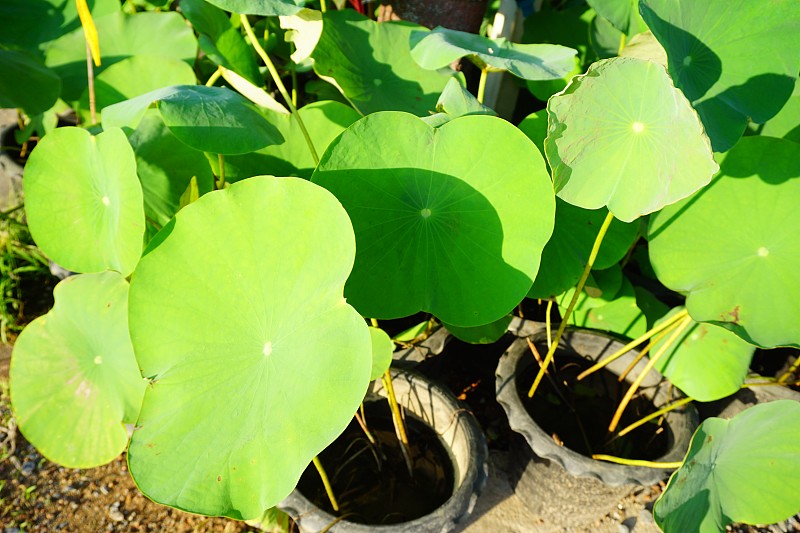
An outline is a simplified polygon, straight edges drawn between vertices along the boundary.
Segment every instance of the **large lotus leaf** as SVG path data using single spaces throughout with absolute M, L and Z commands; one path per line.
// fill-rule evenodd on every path
M 193 64 L 196 55 L 197 43 L 192 31 L 180 14 L 172 12 L 161 13 L 145 12 L 129 15 L 118 12 L 95 19 L 100 46 L 102 65 L 93 67 L 95 75 L 99 75 L 103 70 L 124 59 L 135 55 L 158 56 L 184 61 L 189 65 Z M 62 98 L 68 102 L 77 101 L 87 85 L 85 36 L 82 28 L 78 28 L 54 42 L 46 50 L 46 65 L 57 73 L 63 81 Z
M 552 186 L 538 150 L 521 132 L 504 120 L 484 115 L 459 117 L 436 129 L 408 113 L 386 112 L 369 115 L 351 126 L 329 146 L 311 180 L 331 190 L 347 209 L 355 229 L 357 244 L 356 265 L 345 289 L 348 300 L 365 316 L 396 319 L 424 309 L 451 325 L 465 327 L 482 325 L 498 320 L 519 303 L 526 294 L 539 267 L 540 254 L 552 231 L 554 208 Z M 381 151 L 374 148 L 375 139 L 397 139 L 403 142 L 383 144 Z
M 693 319 L 726 327 L 749 342 L 765 347 L 787 345 L 800 346 L 800 286 L 797 282 L 800 251 L 800 212 L 797 208 L 800 194 L 800 145 L 791 141 L 766 137 L 744 137 L 730 152 L 720 157 L 721 171 L 709 186 L 688 199 L 663 210 L 651 218 L 649 227 L 650 257 L 659 280 L 672 290 L 687 293 L 686 306 Z
M 21 334 L 15 343 L 10 372 L 11 399 L 14 413 L 24 436 L 48 459 L 71 468 L 91 468 L 111 461 L 123 451 L 129 437 L 122 422 L 133 423 L 138 415 L 146 383 L 141 376 L 135 360 L 128 330 L 128 283 L 116 272 L 72 276 L 55 287 L 55 305 L 50 312 L 32 322 Z
M 676 2 L 672 0 L 641 0 L 640 10 L 651 30 L 667 51 L 670 75 L 698 111 L 715 151 L 723 152 L 731 148 L 742 134 L 748 118 L 762 124 L 778 112 L 790 96 L 800 67 L 800 52 L 797 45 L 797 29 L 800 25 L 800 4 L 795 0 L 713 0 L 690 2 Z
M 127 100 L 154 90 L 173 85 L 190 85 L 196 82 L 194 71 L 187 63 L 174 59 L 156 56 L 132 56 L 116 63 L 104 70 L 95 77 L 95 92 L 96 108 L 98 112 L 108 106 Z M 78 104 L 78 111 L 82 123 L 86 124 L 90 122 L 89 92 L 87 88 L 83 93 Z
M 293 116 L 269 111 L 265 111 L 271 122 L 278 130 L 284 138 L 284 143 L 271 145 L 249 154 L 225 157 L 224 162 L 227 181 L 234 182 L 256 175 L 298 176 L 309 179 L 316 166 L 304 136 Z M 321 155 L 332 141 L 349 126 L 362 116 L 351 107 L 334 101 L 323 101 L 306 105 L 298 111 L 302 118 L 317 153 Z M 216 173 L 218 170 L 218 158 L 213 157 L 209 160 Z
M 135 131 L 130 135 L 129 140 L 135 152 L 138 175 L 143 189 L 145 214 L 148 219 L 159 226 L 164 226 L 177 212 L 181 206 L 181 197 L 189 185 L 192 178 L 196 178 L 199 196 L 213 189 L 213 175 L 204 154 L 191 148 L 177 139 L 164 124 L 156 110 L 148 110 Z
M 646 26 L 639 12 L 638 5 L 640 0 L 587 0 L 587 2 L 596 12 L 600 16 L 606 19 L 619 31 L 629 36 L 631 36 L 640 32 L 646 30 Z
M 654 506 L 654 516 L 657 524 L 667 533 L 715 533 L 725 530 L 725 526 L 733 521 L 754 524 L 774 523 L 788 518 L 800 510 L 800 403 L 790 400 L 780 400 L 751 407 L 729 420 L 709 418 L 697 429 L 682 467 L 673 474 L 664 492 Z
M 281 141 L 282 137 L 278 130 L 268 121 L 257 107 L 237 93 L 225 88 L 185 85 L 179 85 L 156 90 L 105 108 L 102 113 L 103 128 L 118 127 L 135 129 L 151 104 L 155 104 L 165 124 L 178 139 L 194 149 L 209 152 L 227 154 L 239 154 L 248 153 Z
M 95 137 L 85 130 L 73 127 L 55 129 L 40 140 L 25 166 L 24 184 L 26 213 L 31 233 L 39 247 L 53 260 L 66 269 L 77 272 L 100 272 L 108 269 L 118 271 L 125 277 L 132 272 L 141 255 L 144 230 L 144 218 L 142 189 L 136 174 L 136 163 L 133 151 L 124 133 L 117 128 L 109 129 Z
M 765 123 L 760 133 L 762 136 L 780 137 L 800 143 L 800 82 L 795 87 L 794 93 L 781 110 L 775 116 Z
M 217 64 L 234 71 L 256 85 L 263 85 L 263 77 L 259 71 L 253 48 L 247 44 L 238 27 L 234 26 L 229 17 L 225 12 L 204 0 L 181 0 L 180 7 L 182 12 L 200 35 L 198 42 L 201 48 L 209 58 Z
M 688 396 L 702 402 L 710 402 L 732 395 L 738 391 L 746 378 L 755 348 L 728 330 L 711 324 L 692 322 L 678 337 L 657 362 L 655 368 L 665 376 L 678 388 Z M 662 338 L 653 348 L 653 354 L 666 343 L 667 338 Z M 665 319 L 675 313 L 670 313 Z
M 697 115 L 681 92 L 675 88 L 663 68 L 652 62 L 631 58 L 614 58 L 595 63 L 586 74 L 575 78 L 566 90 L 548 100 L 549 131 L 545 142 L 546 154 L 553 172 L 553 181 L 558 196 L 570 203 L 586 209 L 595 209 L 605 206 L 619 219 L 628 222 L 686 197 L 708 183 L 718 168 L 713 159 L 710 146 Z
M 286 16 L 293 15 L 302 9 L 306 3 L 305 0 L 206 0 L 210 3 L 220 8 L 234 13 L 243 14 L 269 16 Z
M 319 76 L 336 85 L 349 101 L 363 114 L 384 110 L 408 111 L 422 117 L 435 109 L 436 101 L 452 74 L 422 69 L 413 59 L 410 52 L 409 37 L 412 32 L 424 28 L 410 24 L 391 22 L 377 23 L 350 9 L 341 11 L 328 12 L 323 15 L 323 33 L 313 53 L 314 69 Z
M 411 55 L 418 64 L 427 69 L 437 69 L 446 67 L 456 60 L 465 57 L 476 64 L 479 68 L 492 71 L 507 71 L 518 77 L 529 80 L 552 80 L 562 78 L 574 68 L 574 59 L 577 54 L 576 50 L 559 45 L 549 44 L 516 44 L 501 38 L 493 39 L 470 33 L 438 27 L 432 31 L 418 31 L 411 34 Z
M 61 0 L 41 0 L 34 2 L 30 0 L 3 0 L 0 4 L 0 47 L 21 50 L 37 54 L 38 59 L 44 59 L 42 52 L 45 44 L 81 27 L 77 9 L 77 2 Z M 120 11 L 120 4 L 119 0 L 87 0 L 87 4 L 94 19 Z
M 50 109 L 59 97 L 61 89 L 61 80 L 54 72 L 33 59 L 26 53 L 0 49 L 0 70 L 3 74 L 0 78 L 0 108 L 21 108 L 30 116 L 38 114 Z
M 355 249 L 352 227 L 342 206 L 326 191 L 303 179 L 259 176 L 237 183 L 225 190 L 209 193 L 180 211 L 156 239 L 161 241 L 141 261 L 133 277 L 130 298 L 131 337 L 142 373 L 151 380 L 128 452 L 130 469 L 139 489 L 157 502 L 192 512 L 243 519 L 255 518 L 287 496 L 310 461 L 342 432 L 365 395 L 372 362 L 370 335 L 363 319 L 342 297 L 343 286 L 353 264 Z
M 548 242 L 542 254 L 541 267 L 528 296 L 532 298 L 549 298 L 558 295 L 577 284 L 587 262 L 594 242 L 601 226 L 608 213 L 607 209 L 589 210 L 576 207 L 557 197 L 556 206 L 555 225 L 552 238 Z M 639 223 L 624 223 L 616 219 L 611 224 L 603 240 L 594 265 L 597 270 L 607 269 L 621 260 L 637 238 L 639 231 Z

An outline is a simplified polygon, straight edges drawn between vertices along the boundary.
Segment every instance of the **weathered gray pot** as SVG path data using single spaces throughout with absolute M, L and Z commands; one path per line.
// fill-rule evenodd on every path
M 512 479 L 515 483 L 515 493 L 533 513 L 547 523 L 560 527 L 585 527 L 614 510 L 618 502 L 639 486 L 649 486 L 663 479 L 669 474 L 668 470 L 629 466 L 597 461 L 557 444 L 528 414 L 517 391 L 516 377 L 535 362 L 525 338 L 521 338 L 514 342 L 499 361 L 496 378 L 497 399 L 507 414 L 511 428 L 520 435 L 511 443 Z M 673 411 L 666 416 L 664 427 L 668 428 L 668 452 L 654 461 L 665 462 L 679 461 L 683 459 L 698 421 L 696 410 L 691 406 Z M 622 343 L 608 336 L 584 330 L 566 330 L 559 347 L 592 361 L 606 357 L 622 347 Z M 642 392 L 657 407 L 675 399 L 675 388 L 669 393 L 670 385 L 656 371 L 651 371 L 642 384 Z M 624 371 L 637 353 L 631 352 L 613 362 L 607 369 L 618 375 Z M 543 355 L 546 351 L 546 333 L 542 327 L 530 337 Z M 646 361 L 640 361 L 628 377 L 633 380 L 641 371 Z
M 415 372 L 392 369 L 392 383 L 398 403 L 406 410 L 425 422 L 439 435 L 453 462 L 455 485 L 453 494 L 445 503 L 432 513 L 409 522 L 383 526 L 361 524 L 340 520 L 314 505 L 296 489 L 278 507 L 293 518 L 302 532 L 359 533 L 379 532 L 386 533 L 446 533 L 453 530 L 472 510 L 478 496 L 486 483 L 488 470 L 488 452 L 486 443 L 477 420 L 458 401 L 449 391 Z M 386 393 L 379 380 L 371 384 L 365 401 L 386 398 Z
M 21 203 L 23 198 L 23 184 L 22 179 L 23 171 L 23 167 L 17 163 L 15 155 L 8 151 L 0 149 L 0 211 L 15 207 Z M 0 146 L 12 146 L 16 144 L 14 137 L 14 132 L 16 128 L 16 124 L 0 124 Z
M 787 399 L 789 400 L 800 401 L 800 393 L 787 387 L 779 385 L 767 385 L 740 389 L 734 394 L 721 400 L 704 404 L 698 406 L 705 415 L 728 419 L 732 418 L 746 409 L 758 404 Z

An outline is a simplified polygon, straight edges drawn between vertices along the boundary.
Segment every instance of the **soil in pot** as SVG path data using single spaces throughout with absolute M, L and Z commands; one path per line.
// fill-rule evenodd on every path
M 538 365 L 529 366 L 520 373 L 516 381 L 517 389 L 526 411 L 543 430 L 551 436 L 555 442 L 588 457 L 594 454 L 604 454 L 633 459 L 653 460 L 666 453 L 669 442 L 668 434 L 669 429 L 654 423 L 646 424 L 622 437 L 615 438 L 607 429 L 620 401 L 629 387 L 628 383 L 620 383 L 615 374 L 602 369 L 577 382 L 577 376 L 593 364 L 577 355 L 558 350 L 554 362 L 549 371 L 554 380 L 543 379 L 533 398 L 528 398 L 527 393 L 539 369 Z M 641 395 L 636 395 L 625 410 L 618 427 L 623 428 L 656 410 L 652 403 Z M 547 346 L 539 346 L 540 353 L 545 353 Z
M 395 524 L 410 521 L 430 513 L 446 502 L 453 493 L 454 475 L 451 459 L 437 434 L 408 411 L 405 418 L 409 441 L 413 475 L 409 475 L 395 432 L 387 401 L 373 401 L 365 404 L 366 423 L 378 445 L 371 445 L 354 419 L 343 434 L 319 456 L 329 478 L 340 508 L 338 512 L 334 512 L 316 469 L 311 464 L 303 474 L 297 488 L 315 504 L 334 516 L 341 516 L 352 522 L 375 525 Z

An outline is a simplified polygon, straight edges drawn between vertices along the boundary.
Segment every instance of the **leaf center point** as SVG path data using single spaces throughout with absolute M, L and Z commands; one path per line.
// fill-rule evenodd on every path
M 265 358 L 271 355 L 272 351 L 272 345 L 271 341 L 267 341 L 264 345 L 264 346 L 262 351 Z
M 420 215 L 424 218 L 426 219 L 430 217 L 432 213 L 430 209 L 428 208 L 424 208 L 420 211 Z
M 632 126 L 632 130 L 636 133 L 642 133 L 645 129 L 645 125 L 641 122 L 635 121 L 637 122 L 633 122 Z
M 757 251 L 758 255 L 761 257 L 765 257 L 769 255 L 769 251 L 768 248 L 764 247 L 760 247 Z

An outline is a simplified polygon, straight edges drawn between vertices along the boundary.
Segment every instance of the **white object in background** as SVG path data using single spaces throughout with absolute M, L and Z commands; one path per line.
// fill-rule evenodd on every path
M 506 76 L 504 72 L 491 72 L 487 77 L 483 103 L 494 110 L 501 116 L 509 118 L 513 112 L 516 102 L 518 89 L 515 83 Z M 496 14 L 487 37 L 494 39 L 500 37 L 517 43 L 523 32 L 523 18 L 515 0 L 501 0 L 500 6 Z

